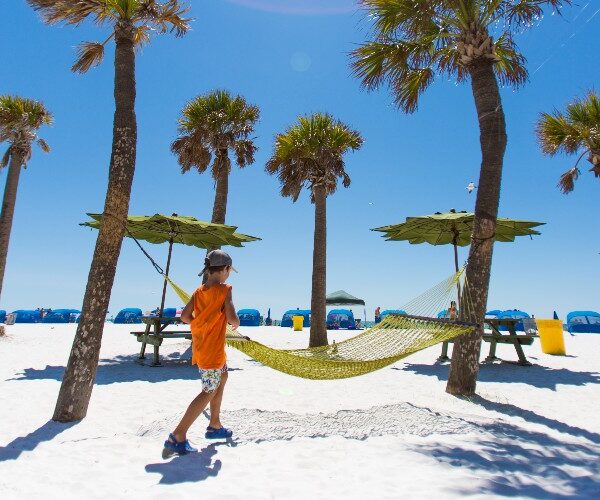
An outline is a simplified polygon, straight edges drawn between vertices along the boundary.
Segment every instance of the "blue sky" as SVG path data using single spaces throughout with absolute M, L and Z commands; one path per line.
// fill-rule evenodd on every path
M 476 198 L 464 189 L 471 180 L 477 183 L 480 159 L 478 131 L 470 87 L 439 79 L 424 95 L 417 113 L 407 116 L 396 110 L 386 89 L 368 94 L 350 74 L 347 53 L 367 37 L 368 23 L 351 0 L 330 0 L 325 10 L 319 0 L 213 0 L 192 3 L 192 31 L 183 38 L 159 36 L 137 56 L 138 159 L 130 207 L 130 214 L 179 213 L 209 220 L 214 196 L 212 178 L 191 173 L 182 176 L 168 145 L 176 136 L 177 118 L 183 105 L 194 96 L 222 87 L 261 107 L 261 120 L 255 135 L 259 151 L 254 165 L 231 174 L 227 222 L 264 240 L 230 252 L 240 273 L 232 278 L 236 307 L 271 308 L 276 318 L 287 308 L 309 308 L 312 261 L 313 208 L 305 193 L 296 204 L 280 196 L 278 181 L 263 171 L 276 134 L 288 127 L 300 114 L 328 111 L 363 134 L 364 147 L 345 159 L 352 187 L 340 190 L 328 200 L 328 291 L 343 289 L 366 300 L 370 320 L 374 307 L 396 308 L 449 275 L 453 268 L 452 247 L 386 242 L 369 228 L 402 221 L 409 216 L 456 209 L 472 210 Z M 97 233 L 79 226 L 87 212 L 102 211 L 112 136 L 113 45 L 101 66 L 79 76 L 70 72 L 75 46 L 83 40 L 103 40 L 107 32 L 90 25 L 77 28 L 42 25 L 37 15 L 20 0 L 9 0 L 0 6 L 0 44 L 4 49 L 0 75 L 0 92 L 41 99 L 55 115 L 54 125 L 39 132 L 54 149 L 47 156 L 37 149 L 21 178 L 2 298 L 1 308 L 80 307 Z M 517 42 L 527 58 L 531 79 L 522 90 L 502 89 L 509 139 L 502 187 L 500 216 L 545 221 L 540 237 L 495 245 L 489 308 L 521 308 L 541 317 L 574 309 L 600 309 L 600 237 L 595 216 L 600 208 L 599 183 L 585 170 L 574 192 L 566 197 L 555 187 L 560 173 L 573 165 L 574 157 L 543 158 L 532 134 L 539 111 L 551 111 L 595 87 L 600 57 L 598 2 L 584 0 L 564 11 L 564 17 L 547 15 L 537 27 L 519 36 Z M 124 240 L 109 311 L 128 306 L 152 308 L 158 304 L 162 281 L 131 240 Z M 174 251 L 172 277 L 192 291 L 204 256 L 201 250 L 179 246 Z M 146 245 L 159 262 L 166 260 L 166 246 Z M 178 305 L 175 295 L 169 295 L 167 305 Z

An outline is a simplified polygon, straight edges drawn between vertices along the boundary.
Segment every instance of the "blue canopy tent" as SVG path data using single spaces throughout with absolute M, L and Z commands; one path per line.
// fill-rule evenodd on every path
M 530 318 L 530 314 L 520 310 L 514 309 L 512 310 L 506 310 L 497 315 L 497 319 L 508 318 L 513 318 L 517 319 L 522 318 Z M 516 323 L 515 328 L 516 331 L 524 331 L 524 324 L 520 321 Z M 502 331 L 508 331 L 508 327 L 501 325 L 497 328 Z
M 76 309 L 56 309 L 50 311 L 45 314 L 42 320 L 42 323 L 66 323 L 75 322 L 76 316 L 82 312 Z
M 37 323 L 41 321 L 40 311 L 36 310 L 16 310 L 12 313 L 15 317 L 15 323 Z
M 399 314 L 404 315 L 408 313 L 404 310 L 398 309 L 394 310 L 383 310 L 380 315 L 382 322 L 385 317 L 386 316 L 390 314 Z
M 6 311 L 4 310 L 0 310 L 0 323 L 5 323 L 6 321 Z
M 142 321 L 142 310 L 138 308 L 126 308 L 119 311 L 114 320 L 114 324 L 140 324 Z
M 354 316 L 352 311 L 347 309 L 332 309 L 327 315 L 326 321 L 328 329 L 345 329 L 354 330 L 356 327 Z
M 489 310 L 491 311 L 487 311 L 485 315 L 487 317 L 497 317 L 504 312 L 501 310 Z
M 303 310 L 297 309 L 295 310 L 290 310 L 286 311 L 282 317 L 281 326 L 284 327 L 291 327 L 293 323 L 293 316 L 303 316 L 304 318 L 303 327 L 310 327 L 310 318 L 311 310 Z
M 593 311 L 573 311 L 567 314 L 567 328 L 570 333 L 600 333 L 600 313 Z
M 260 312 L 255 309 L 242 309 L 237 312 L 240 322 L 240 326 L 248 326 L 255 327 L 260 326 Z

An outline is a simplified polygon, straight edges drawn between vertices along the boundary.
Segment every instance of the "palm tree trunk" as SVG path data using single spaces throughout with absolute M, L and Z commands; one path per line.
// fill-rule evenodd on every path
M 313 189 L 315 204 L 315 222 L 313 256 L 312 290 L 311 299 L 311 321 L 309 347 L 314 347 L 323 346 L 328 344 L 326 324 L 326 235 L 327 231 L 326 210 L 326 193 L 324 185 L 315 185 Z
M 93 257 L 84 298 L 80 320 L 54 412 L 53 420 L 65 422 L 83 419 L 86 415 L 95 378 L 103 330 L 125 227 L 135 167 L 137 132 L 135 109 L 135 58 L 132 26 L 118 25 L 115 30 L 116 41 L 114 94 L 116 107 L 114 117 L 112 150 L 109 173 L 109 179 L 102 221 Z
M 211 221 L 212 223 L 225 224 L 227 206 L 228 196 L 228 183 L 229 173 L 227 151 L 223 152 L 219 151 L 219 172 L 216 181 L 216 187 L 215 196 Z
M 466 274 L 467 283 L 463 291 L 461 317 L 478 323 L 480 327 L 473 332 L 458 338 L 454 345 L 451 366 L 446 391 L 451 394 L 460 395 L 471 395 L 475 393 L 483 326 L 487 302 L 494 240 L 499 202 L 503 161 L 507 141 L 505 120 L 497 81 L 491 64 L 486 61 L 470 67 L 472 88 L 479 120 L 482 160 L 475 211 L 473 234 Z
M 8 170 L 0 217 L 0 295 L 1 295 L 4 276 L 5 272 L 9 243 L 13 220 L 15 206 L 23 155 L 19 149 L 13 148 L 11 152 L 11 158 Z

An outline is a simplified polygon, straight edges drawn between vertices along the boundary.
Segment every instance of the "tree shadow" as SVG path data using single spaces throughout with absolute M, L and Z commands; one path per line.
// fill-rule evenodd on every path
M 434 458 L 438 461 L 452 467 L 468 468 L 480 480 L 479 484 L 458 484 L 453 487 L 455 493 L 462 496 L 473 495 L 475 488 L 477 493 L 496 495 L 546 499 L 551 498 L 595 498 L 600 488 L 600 448 L 597 434 L 584 432 L 586 438 L 591 439 L 593 443 L 567 442 L 553 437 L 543 432 L 523 428 L 507 422 L 478 423 L 484 433 L 475 443 L 466 437 L 464 443 L 452 446 L 442 443 L 429 443 L 410 445 L 411 450 Z M 527 411 L 525 418 L 575 436 L 581 436 L 583 431 Z M 510 414 L 513 410 L 512 405 L 499 405 Z M 479 403 L 496 405 L 480 398 Z
M 79 422 L 73 422 L 63 423 L 50 420 L 41 427 L 25 436 L 16 438 L 5 446 L 0 448 L 0 462 L 18 459 L 21 454 L 26 451 L 33 451 L 40 443 L 53 440 L 59 434 L 77 424 Z
M 581 386 L 600 383 L 600 373 L 596 372 L 574 371 L 564 368 L 551 368 L 539 365 L 533 365 L 523 366 L 510 363 L 502 363 L 498 364 L 482 364 L 479 370 L 478 381 L 489 382 L 516 383 L 522 383 L 537 387 L 556 391 L 558 385 L 566 385 Z M 406 363 L 401 371 L 411 371 L 417 374 L 429 376 L 435 376 L 441 381 L 446 381 L 448 376 L 449 364 L 420 364 Z
M 100 359 L 96 374 L 95 385 L 107 385 L 115 383 L 142 381 L 153 383 L 157 383 L 169 380 L 198 380 L 198 370 L 185 355 L 175 352 L 161 357 L 162 366 L 154 367 L 149 364 L 139 364 L 137 354 L 127 355 L 120 355 L 113 358 Z M 65 366 L 47 365 L 44 369 L 26 368 L 8 380 L 14 381 L 23 380 L 51 380 L 62 381 Z M 229 368 L 229 371 L 243 370 L 240 368 Z
M 236 446 L 231 440 L 213 443 L 195 453 L 191 453 L 183 456 L 178 456 L 167 462 L 149 464 L 144 467 L 147 473 L 157 473 L 162 475 L 159 484 L 174 484 L 203 481 L 210 477 L 216 477 L 219 473 L 222 467 L 222 462 L 218 459 L 213 461 L 213 457 L 217 454 L 217 446 L 223 445 Z

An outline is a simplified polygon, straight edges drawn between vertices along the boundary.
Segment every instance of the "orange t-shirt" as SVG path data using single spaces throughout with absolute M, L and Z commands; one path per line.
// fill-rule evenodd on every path
M 225 314 L 224 305 L 231 286 L 227 284 L 218 284 L 207 288 L 204 284 L 193 293 L 194 313 L 194 318 L 191 323 L 192 341 L 192 364 L 196 364 L 200 369 L 220 369 L 226 364 L 225 341 L 227 320 Z

